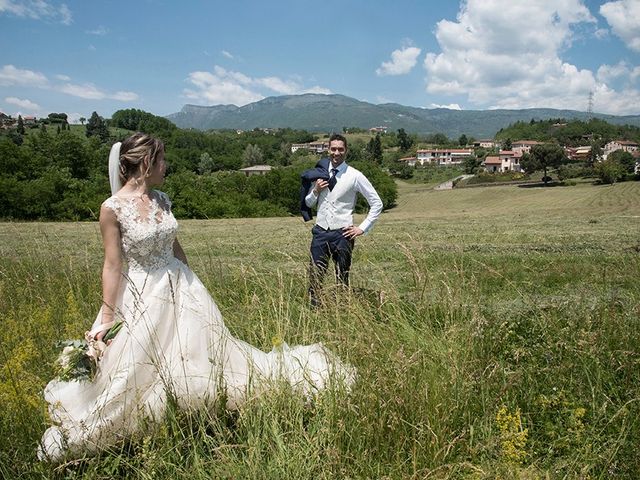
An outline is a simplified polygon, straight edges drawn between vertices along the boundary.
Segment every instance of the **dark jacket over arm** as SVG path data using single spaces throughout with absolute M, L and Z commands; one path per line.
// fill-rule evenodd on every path
M 300 203 L 300 210 L 305 222 L 311 220 L 313 217 L 312 210 L 306 204 L 305 199 L 313 183 L 314 182 L 319 179 L 325 180 L 329 180 L 329 166 L 330 162 L 329 158 L 321 158 L 313 169 L 308 169 L 301 174 Z

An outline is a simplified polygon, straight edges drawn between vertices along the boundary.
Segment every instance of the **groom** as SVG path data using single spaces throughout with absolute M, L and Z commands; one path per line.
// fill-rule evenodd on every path
M 347 151 L 347 139 L 339 134 L 333 134 L 329 141 L 329 180 L 318 179 L 305 197 L 305 205 L 310 208 L 317 205 L 317 219 L 312 231 L 310 276 L 309 291 L 312 306 L 318 306 L 321 281 L 328 267 L 329 257 L 334 261 L 337 281 L 348 287 L 350 269 L 355 239 L 370 230 L 382 211 L 383 203 L 371 183 L 362 173 L 345 162 Z M 370 209 L 366 219 L 358 226 L 353 225 L 353 211 L 355 206 L 357 193 L 362 194 L 368 202 Z

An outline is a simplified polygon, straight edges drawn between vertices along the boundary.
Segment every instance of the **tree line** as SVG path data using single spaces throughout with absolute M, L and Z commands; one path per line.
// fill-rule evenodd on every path
M 0 133 L 0 217 L 7 219 L 34 220 L 96 220 L 102 202 L 110 196 L 107 165 L 110 145 L 136 131 L 149 133 L 161 139 L 165 145 L 165 155 L 168 165 L 166 181 L 162 189 L 172 197 L 176 216 L 180 218 L 219 218 L 298 215 L 299 209 L 300 172 L 314 166 L 318 156 L 301 151 L 291 154 L 290 143 L 306 143 L 316 138 L 304 130 L 283 129 L 273 132 L 255 130 L 238 134 L 235 130 L 206 132 L 179 129 L 167 119 L 136 109 L 116 111 L 109 120 L 94 112 L 82 128 L 64 129 L 39 128 L 24 134 L 13 131 Z M 386 209 L 394 206 L 397 195 L 395 183 L 375 162 L 370 161 L 356 148 L 350 162 L 368 176 L 380 194 Z M 265 175 L 247 176 L 238 169 L 259 163 L 275 167 Z M 58 123 L 68 125 L 66 119 L 54 114 Z M 359 204 L 360 211 L 366 204 Z

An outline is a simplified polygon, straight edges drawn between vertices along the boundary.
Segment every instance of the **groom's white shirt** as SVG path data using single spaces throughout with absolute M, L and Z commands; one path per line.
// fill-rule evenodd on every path
M 355 205 L 357 192 L 361 193 L 366 199 L 370 207 L 368 215 L 359 226 L 365 234 L 370 230 L 382 211 L 383 204 L 378 194 L 368 179 L 358 170 L 343 162 L 337 168 L 337 182 L 332 191 L 325 187 L 317 196 L 312 187 L 305 198 L 305 202 L 308 208 L 318 204 L 316 224 L 325 229 L 333 230 L 353 225 L 353 212 Z

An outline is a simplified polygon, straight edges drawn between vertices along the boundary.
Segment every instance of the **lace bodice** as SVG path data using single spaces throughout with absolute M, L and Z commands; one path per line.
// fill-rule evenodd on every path
M 107 199 L 103 205 L 114 211 L 120 226 L 122 252 L 130 271 L 147 271 L 167 266 L 174 257 L 173 250 L 173 244 L 177 234 L 178 224 L 171 211 L 171 202 L 166 194 L 155 189 L 149 194 L 150 202 L 148 212 L 142 211 L 140 197 L 120 197 L 115 195 Z

